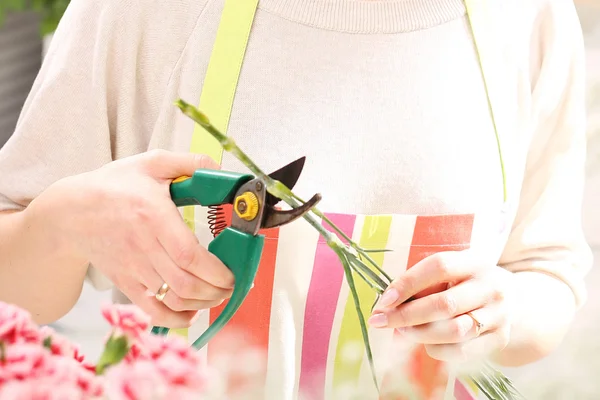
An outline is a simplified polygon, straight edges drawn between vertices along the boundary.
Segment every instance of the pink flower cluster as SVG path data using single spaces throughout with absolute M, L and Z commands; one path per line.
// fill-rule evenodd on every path
M 198 399 L 200 394 L 206 392 L 209 385 L 207 372 L 202 367 L 202 358 L 183 339 L 176 337 L 166 339 L 157 336 L 143 335 L 133 347 L 122 363 L 108 370 L 107 375 L 108 384 L 107 389 L 110 399 L 120 400 L 177 398 L 178 399 Z
M 132 339 L 138 339 L 140 336 L 145 334 L 150 324 L 150 318 L 138 308 L 130 305 L 106 305 L 102 307 L 102 315 L 114 329 L 114 334 L 118 335 L 121 334 L 127 336 Z
M 103 396 L 103 388 L 99 377 L 95 375 L 93 368 L 85 362 L 78 349 L 64 338 L 46 327 L 40 328 L 33 322 L 29 313 L 13 305 L 0 303 L 0 398 L 14 400 L 93 399 Z
M 170 336 L 165 337 L 152 335 L 148 331 L 150 319 L 137 308 L 129 305 L 108 305 L 103 307 L 102 314 L 112 327 L 104 353 L 112 351 L 108 343 L 116 338 L 126 338 L 127 352 L 124 357 L 116 357 L 116 361 L 107 367 L 102 375 L 96 375 L 96 367 L 86 362 L 77 347 L 47 327 L 40 328 L 33 322 L 29 313 L 15 306 L 0 302 L 0 400 L 57 400 L 102 399 L 119 400 L 202 399 L 209 388 L 209 373 L 198 353 L 181 338 Z M 114 359 L 109 353 L 107 359 Z
M 107 389 L 108 397 L 112 400 L 163 399 L 199 399 L 201 394 L 206 392 L 208 387 L 208 374 L 202 363 L 202 359 L 196 351 L 188 345 L 186 341 L 179 337 L 175 336 L 162 337 L 148 334 L 144 331 L 149 325 L 149 320 L 136 309 L 126 306 L 113 306 L 110 310 L 105 308 L 103 312 L 106 319 L 114 326 L 115 330 L 129 337 L 132 344 L 128 353 L 123 362 L 107 371 Z

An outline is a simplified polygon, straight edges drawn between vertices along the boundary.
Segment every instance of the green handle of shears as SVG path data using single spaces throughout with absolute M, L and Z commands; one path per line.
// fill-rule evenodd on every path
M 208 246 L 208 250 L 220 259 L 232 272 L 235 278 L 234 290 L 224 309 L 218 317 L 198 339 L 191 345 L 197 349 L 201 349 L 229 322 L 245 300 L 251 289 L 257 273 L 264 245 L 264 235 L 258 235 L 254 236 L 229 227 L 219 234 Z
M 233 292 L 224 309 L 214 322 L 207 329 L 193 344 L 194 348 L 201 349 L 229 322 L 245 300 L 252 286 L 257 273 L 264 245 L 264 235 L 252 235 L 228 226 L 208 245 L 208 251 L 218 257 L 224 265 L 232 271 L 235 281 Z M 253 175 L 211 170 L 199 170 L 191 177 L 174 181 L 171 186 L 171 197 L 177 206 L 197 205 L 206 206 L 223 204 L 232 202 L 238 188 L 247 181 L 253 179 Z M 167 335 L 169 328 L 153 327 L 152 334 Z
M 232 272 L 235 278 L 234 290 L 224 309 L 218 317 L 192 345 L 195 349 L 201 349 L 229 322 L 245 300 L 254 282 L 258 269 L 264 245 L 264 235 L 258 235 L 254 236 L 240 231 L 234 228 L 228 227 L 217 236 L 208 246 L 208 250 L 222 261 Z M 152 332 L 163 336 L 169 332 L 169 328 L 153 327 Z
M 238 189 L 245 183 L 255 178 L 250 174 L 244 174 L 226 171 L 206 169 L 197 169 L 191 177 L 182 177 L 174 180 L 170 186 L 170 194 L 173 201 L 177 207 L 197 205 L 202 206 L 212 206 L 232 203 Z

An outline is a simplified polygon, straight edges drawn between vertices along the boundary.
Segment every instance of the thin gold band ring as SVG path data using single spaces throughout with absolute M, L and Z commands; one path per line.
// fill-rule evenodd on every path
M 476 337 L 479 337 L 484 326 L 483 324 L 472 315 L 472 312 L 467 312 L 466 314 L 472 318 L 474 322 L 475 326 L 475 333 Z
M 162 302 L 164 299 L 164 298 L 169 290 L 169 287 L 167 283 L 166 282 L 162 284 L 162 285 L 156 294 L 155 297 L 158 301 Z

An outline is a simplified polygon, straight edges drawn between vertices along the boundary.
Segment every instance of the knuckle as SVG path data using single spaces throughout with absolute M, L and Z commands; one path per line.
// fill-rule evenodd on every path
M 462 318 L 455 318 L 450 325 L 451 336 L 456 339 L 461 340 L 465 338 L 469 332 L 471 328 L 471 326 L 468 319 Z
M 192 299 L 194 298 L 195 290 L 192 279 L 188 279 L 184 274 L 177 274 L 173 279 L 172 289 L 178 297 Z
M 168 155 L 168 151 L 163 149 L 153 149 L 146 152 L 146 158 L 150 164 L 159 163 L 163 162 L 167 155 Z
M 197 258 L 197 254 L 196 250 L 193 246 L 182 244 L 176 251 L 175 255 L 174 260 L 177 265 L 184 270 L 189 272 L 192 268 L 195 263 Z
M 441 276 L 447 276 L 451 271 L 451 266 L 447 256 L 444 254 L 440 253 L 432 256 L 434 259 L 434 271 L 435 273 L 440 275 Z
M 506 296 L 504 291 L 499 289 L 493 289 L 491 295 L 491 300 L 494 302 L 503 302 L 506 300 Z
M 400 278 L 394 282 L 393 282 L 391 286 L 396 289 L 399 293 L 414 293 L 415 283 L 415 278 L 411 275 L 405 275 Z
M 410 317 L 410 309 L 407 307 L 399 307 L 389 314 L 389 326 L 400 327 L 405 326 Z
M 136 223 L 146 225 L 150 224 L 154 219 L 154 213 L 151 208 L 148 202 L 144 199 L 137 196 L 133 196 L 130 200 L 131 213 Z
M 165 304 L 173 311 L 179 312 L 185 310 L 185 304 L 184 300 L 180 297 L 176 295 L 172 295 L 167 298 L 165 298 Z
M 219 169 L 219 164 L 206 154 L 195 154 L 194 157 L 194 163 L 199 167 L 197 168 Z
M 446 294 L 440 294 L 436 300 L 436 307 L 437 311 L 441 313 L 445 316 L 454 316 L 458 307 L 456 301 L 452 295 Z

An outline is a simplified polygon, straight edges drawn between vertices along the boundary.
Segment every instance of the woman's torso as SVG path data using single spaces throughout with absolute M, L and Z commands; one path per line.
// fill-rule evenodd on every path
M 427 2 L 340 2 L 329 8 L 317 2 L 304 2 L 305 7 L 294 7 L 294 2 L 266 1 L 259 4 L 235 96 L 228 133 L 264 170 L 272 171 L 303 155 L 308 158 L 302 175 L 294 191 L 304 198 L 320 191 L 324 198 L 319 206 L 357 242 L 368 248 L 387 248 L 394 251 L 375 257 L 393 277 L 425 257 L 439 251 L 475 248 L 487 255 L 491 265 L 498 260 L 513 216 L 519 188 L 518 173 L 509 184 L 509 199 L 505 205 L 502 196 L 502 178 L 497 144 L 477 58 L 461 0 L 434 0 Z M 265 399 L 296 399 L 300 391 L 311 399 L 376 398 L 353 304 L 341 268 L 334 255 L 308 224 L 301 220 L 277 230 L 269 230 L 255 288 L 227 329 L 207 346 L 209 361 L 237 375 L 247 367 Z M 147 147 L 189 152 L 193 124 L 171 104 L 178 98 L 197 104 L 224 2 L 210 0 L 203 10 L 168 83 Z M 405 343 L 390 330 L 370 330 L 376 365 L 384 391 L 408 378 L 427 399 L 438 399 L 448 379 L 441 365 L 427 356 L 422 347 Z M 196 212 L 197 235 L 205 246 L 211 239 L 204 211 Z M 191 340 L 196 338 L 220 309 L 206 313 L 188 333 Z M 375 295 L 365 287 L 360 287 L 361 299 L 367 316 Z M 223 155 L 224 170 L 246 171 L 231 155 Z M 518 122 L 506 121 L 514 130 L 502 132 L 502 141 L 516 143 Z M 508 159 L 517 172 L 524 161 L 519 153 L 509 151 Z M 515 108 L 527 106 L 516 102 L 518 88 L 514 86 Z

